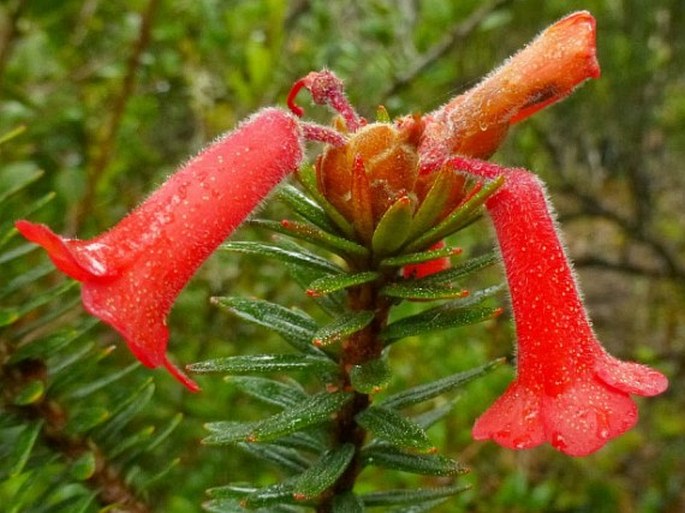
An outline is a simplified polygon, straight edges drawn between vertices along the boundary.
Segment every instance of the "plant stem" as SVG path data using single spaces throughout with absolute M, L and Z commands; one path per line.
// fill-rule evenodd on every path
M 373 321 L 364 329 L 354 334 L 343 343 L 340 364 L 343 386 L 346 390 L 352 388 L 350 374 L 353 367 L 381 357 L 383 346 L 380 334 L 387 321 L 390 305 L 379 293 L 383 283 L 376 282 L 350 289 L 348 293 L 348 304 L 351 311 L 373 311 L 375 315 Z M 334 497 L 352 491 L 358 476 L 362 469 L 361 453 L 366 437 L 366 430 L 356 423 L 356 416 L 370 406 L 373 399 L 371 395 L 355 392 L 353 398 L 338 413 L 333 435 L 333 446 L 338 447 L 347 443 L 353 444 L 356 451 L 351 462 L 317 507 L 317 513 L 331 513 Z

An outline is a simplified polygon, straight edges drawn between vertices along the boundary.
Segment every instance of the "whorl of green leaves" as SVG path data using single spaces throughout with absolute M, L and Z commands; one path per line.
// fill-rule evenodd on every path
M 225 243 L 221 250 L 279 261 L 321 310 L 317 319 L 301 310 L 260 299 L 228 296 L 212 298 L 215 305 L 239 318 L 279 334 L 290 347 L 281 354 L 252 354 L 213 359 L 188 366 L 192 373 L 225 375 L 227 384 L 275 411 L 259 420 L 240 421 L 235 410 L 226 420 L 207 423 L 206 445 L 230 445 L 278 468 L 283 479 L 267 486 L 236 481 L 209 489 L 205 510 L 216 513 L 329 511 L 336 513 L 429 511 L 467 488 L 457 477 L 468 470 L 454 458 L 439 454 L 426 429 L 450 414 L 452 402 L 443 398 L 502 363 L 501 359 L 401 391 L 385 392 L 392 384 L 392 369 L 387 360 L 388 352 L 403 340 L 436 331 L 472 325 L 495 317 L 501 310 L 491 298 L 502 289 L 498 286 L 464 292 L 470 276 L 498 261 L 493 253 L 458 260 L 452 268 L 422 279 L 402 278 L 401 267 L 460 253 L 453 248 L 429 249 L 434 243 L 457 232 L 478 218 L 485 200 L 496 191 L 502 182 L 492 182 L 432 228 L 420 226 L 399 243 L 392 233 L 403 233 L 400 224 L 424 222 L 405 209 L 389 210 L 379 225 L 370 249 L 355 238 L 352 226 L 319 194 L 309 168 L 300 173 L 301 189 L 289 184 L 280 189 L 277 197 L 289 207 L 297 219 L 284 221 L 254 220 L 251 225 L 278 232 L 275 242 L 243 241 Z M 353 483 L 367 466 L 437 478 L 430 487 L 358 493 Z M 345 364 L 346 345 L 362 332 L 368 332 L 380 344 L 377 356 L 350 366 Z M 376 308 L 356 309 L 350 297 L 364 287 L 376 292 L 378 304 L 386 305 L 383 318 Z M 388 312 L 406 301 L 419 301 L 420 311 L 388 321 Z

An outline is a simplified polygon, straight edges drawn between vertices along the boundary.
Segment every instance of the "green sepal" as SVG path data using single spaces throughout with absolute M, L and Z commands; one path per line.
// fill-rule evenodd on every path
M 438 488 L 416 489 L 408 490 L 402 489 L 371 493 L 363 495 L 360 497 L 366 507 L 406 505 L 421 504 L 430 501 L 451 497 L 472 488 L 468 485 L 452 485 Z
M 475 379 L 485 375 L 505 362 L 506 358 L 499 358 L 476 368 L 449 376 L 424 384 L 409 389 L 390 396 L 380 402 L 381 406 L 393 409 L 402 409 L 429 400 L 458 388 Z
M 361 273 L 325 276 L 314 281 L 308 286 L 307 294 L 314 297 L 330 294 L 330 293 L 373 282 L 379 278 L 380 274 L 376 272 L 361 272 Z
M 276 440 L 286 435 L 294 433 L 308 427 L 326 422 L 337 411 L 351 398 L 352 394 L 345 392 L 339 392 L 333 393 L 323 392 L 309 398 L 302 404 L 260 421 L 243 423 L 228 421 L 209 423 L 204 426 L 212 433 L 202 441 L 206 444 L 227 444 L 241 441 L 254 442 L 266 442 Z
M 319 347 L 324 347 L 343 340 L 353 334 L 363 329 L 371 323 L 374 318 L 374 313 L 370 311 L 359 311 L 357 312 L 348 312 L 335 319 L 330 323 L 320 328 L 314 335 L 312 340 L 315 345 Z
M 73 478 L 79 481 L 84 481 L 92 477 L 96 470 L 96 461 L 95 454 L 91 451 L 86 451 L 72 463 L 70 468 L 69 473 Z
M 402 451 L 389 445 L 375 445 L 362 451 L 362 457 L 365 465 L 370 465 L 422 475 L 443 476 L 454 476 L 468 472 L 468 469 L 455 460 L 441 455 L 427 454 L 419 454 Z
M 477 211 L 485 202 L 490 197 L 504 184 L 505 178 L 503 175 L 491 181 L 488 181 L 482 188 L 464 203 L 459 206 L 436 226 L 430 229 L 420 236 L 411 242 L 404 248 L 406 252 L 418 251 L 431 246 L 436 243 L 467 225 L 477 213 Z
M 502 307 L 494 307 L 474 306 L 488 297 L 499 291 L 502 287 L 496 286 L 472 294 L 465 300 L 456 300 L 424 311 L 418 314 L 402 318 L 388 325 L 380 336 L 388 343 L 410 336 L 417 336 L 430 332 L 476 324 L 496 317 L 502 313 Z
M 371 242 L 372 248 L 374 255 L 384 255 L 389 254 L 399 249 L 406 240 L 409 233 L 409 229 L 415 207 L 414 201 L 408 196 L 403 196 L 396 201 L 388 208 L 379 221 L 374 231 Z
M 355 231 L 352 225 L 324 196 L 318 189 L 316 174 L 315 170 L 313 166 L 302 166 L 298 172 L 297 176 L 300 182 L 305 188 L 307 192 L 326 213 L 335 224 L 348 238 L 355 238 Z
M 376 122 L 381 123 L 389 123 L 391 122 L 391 118 L 385 106 L 381 105 L 379 105 L 376 109 Z
M 295 250 L 288 249 L 281 246 L 258 242 L 250 241 L 233 241 L 222 244 L 219 249 L 224 251 L 255 255 L 273 258 L 286 263 L 298 265 L 329 274 L 339 274 L 345 271 L 328 260 L 302 248 Z
M 436 449 L 423 429 L 415 423 L 398 413 L 397 411 L 377 406 L 371 406 L 356 416 L 355 418 L 358 424 L 370 431 L 380 440 L 387 442 L 397 447 L 423 452 L 432 452 Z
M 326 249 L 335 253 L 342 253 L 350 256 L 364 258 L 368 256 L 368 251 L 365 247 L 360 245 L 353 241 L 325 231 L 311 224 L 288 220 L 284 220 L 280 222 L 268 220 L 257 219 L 249 222 L 251 225 L 267 229 L 299 239 Z
M 299 387 L 279 381 L 259 377 L 247 376 L 231 376 L 226 378 L 227 382 L 233 385 L 243 392 L 263 402 L 269 404 L 282 408 L 289 408 L 300 404 L 307 399 L 306 393 Z
M 15 441 L 9 455 L 3 456 L 8 458 L 7 462 L 13 462 L 12 466 L 9 471 L 9 476 L 17 476 L 23 471 L 33 450 L 35 444 L 43 426 L 43 422 L 39 421 L 32 424 L 25 425 Z
M 191 364 L 187 366 L 188 371 L 197 374 L 211 374 L 215 373 L 232 375 L 237 374 L 266 373 L 273 372 L 285 372 L 295 370 L 317 370 L 334 372 L 338 366 L 329 358 L 310 355 L 290 354 L 258 354 L 256 355 L 242 355 L 219 358 Z
M 351 492 L 346 492 L 335 497 L 332 502 L 332 513 L 364 513 L 364 506 L 360 498 Z
M 392 377 L 392 372 L 385 358 L 381 357 L 352 367 L 350 371 L 350 379 L 353 389 L 364 394 L 375 394 L 380 392 L 386 388 Z
M 452 170 L 446 168 L 438 172 L 437 176 L 423 201 L 414 215 L 408 230 L 407 238 L 411 241 L 434 225 L 438 217 L 444 210 L 450 197 L 450 192 L 453 188 L 457 179 L 457 174 Z M 410 242 L 410 247 L 414 244 Z
M 240 318 L 269 329 L 279 334 L 291 345 L 297 350 L 316 355 L 322 355 L 320 351 L 311 344 L 314 335 L 318 328 L 316 321 L 304 312 L 287 308 L 278 304 L 262 300 L 233 297 L 214 297 L 211 301 L 218 306 L 230 312 Z
M 442 258 L 455 256 L 462 253 L 462 249 L 457 247 L 445 247 L 416 253 L 410 253 L 382 259 L 379 265 L 383 267 L 402 267 L 408 265 L 418 264 Z
M 25 384 L 22 388 L 12 399 L 15 405 L 22 406 L 33 404 L 42 399 L 45 392 L 45 383 L 39 379 L 29 381 L 26 385 Z

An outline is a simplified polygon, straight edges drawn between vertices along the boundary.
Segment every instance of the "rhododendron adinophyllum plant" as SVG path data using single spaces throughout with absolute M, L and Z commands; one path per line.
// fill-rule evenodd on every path
M 85 308 L 120 330 L 137 357 L 148 366 L 164 365 L 191 389 L 196 386 L 167 361 L 165 354 L 168 335 L 164 321 L 173 301 L 198 266 L 282 178 L 295 169 L 302 159 L 301 141 L 316 140 L 328 143 L 315 164 L 317 189 L 336 213 L 337 224 L 345 234 L 370 251 L 367 262 L 378 262 L 378 256 L 443 247 L 435 240 L 416 246 L 421 234 L 467 200 L 466 175 L 481 181 L 504 178 L 504 186 L 486 205 L 494 221 L 511 293 L 519 343 L 517 380 L 499 401 L 478 420 L 473 433 L 477 439 L 491 438 L 505 446 L 516 448 L 532 447 L 548 440 L 559 449 L 573 455 L 587 454 L 634 425 L 638 414 L 628 394 L 654 395 L 666 388 L 664 376 L 641 365 L 617 361 L 605 353 L 592 333 L 539 181 L 527 172 L 496 167 L 473 159 L 488 158 L 497 148 L 511 125 L 569 94 L 580 82 L 600 76 L 595 53 L 595 21 L 588 12 L 577 12 L 557 22 L 478 85 L 430 114 L 400 117 L 393 122 L 367 123 L 346 100 L 341 81 L 329 71 L 313 72 L 294 84 L 287 104 L 298 117 L 304 113 L 294 100 L 300 90 L 307 89 L 316 103 L 329 105 L 340 114 L 332 128 L 307 123 L 277 109 L 267 109 L 190 161 L 140 207 L 109 232 L 88 242 L 61 238 L 43 226 L 21 221 L 16 225 L 26 237 L 45 246 L 59 269 L 82 282 Z M 405 269 L 405 277 L 426 276 L 450 265 L 444 258 Z M 386 218 L 411 219 L 411 229 L 397 232 L 396 241 L 380 228 Z

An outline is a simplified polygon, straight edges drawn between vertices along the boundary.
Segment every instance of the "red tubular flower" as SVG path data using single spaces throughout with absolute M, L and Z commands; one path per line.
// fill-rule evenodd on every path
M 506 184 L 486 205 L 495 228 L 509 286 L 518 342 L 516 379 L 505 392 L 475 423 L 472 434 L 476 440 L 492 439 L 505 447 L 520 449 L 534 447 L 548 440 L 558 450 L 574 456 L 587 455 L 601 448 L 606 442 L 633 427 L 637 421 L 637 409 L 629 394 L 652 396 L 664 391 L 668 384 L 667 378 L 657 371 L 636 363 L 620 361 L 606 353 L 595 337 L 581 300 L 573 273 L 556 229 L 551 207 L 546 199 L 543 186 L 537 177 L 523 169 L 506 169 L 484 162 L 454 157 L 450 165 L 471 174 L 490 179 L 505 174 Z
M 191 391 L 199 390 L 198 386 L 170 362 L 165 353 L 169 336 L 165 318 L 177 296 L 201 264 L 287 174 L 296 169 L 302 157 L 301 132 L 299 122 L 290 114 L 277 109 L 267 109 L 255 115 L 235 131 L 217 140 L 173 175 L 141 205 L 112 229 L 97 237 L 86 241 L 58 237 L 48 227 L 22 220 L 15 223 L 18 230 L 28 239 L 43 246 L 56 266 L 63 272 L 82 283 L 82 300 L 86 309 L 119 331 L 136 357 L 147 367 L 164 366 Z

